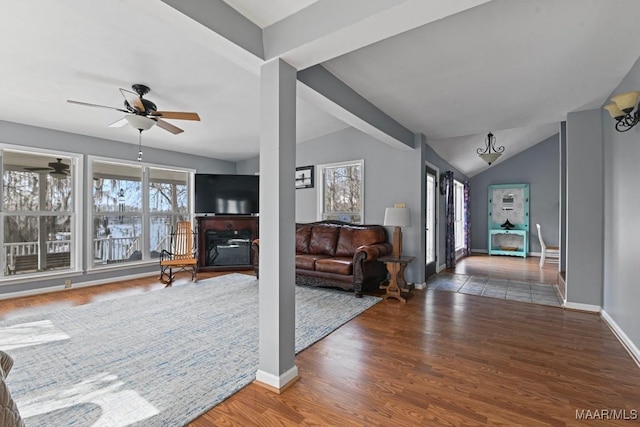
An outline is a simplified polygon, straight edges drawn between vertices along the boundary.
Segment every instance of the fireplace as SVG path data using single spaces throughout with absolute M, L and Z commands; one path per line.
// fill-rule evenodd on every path
M 199 271 L 213 271 L 246 270 L 252 268 L 252 254 L 251 245 L 254 239 L 258 239 L 258 216 L 232 215 L 210 215 L 196 217 L 198 226 L 198 254 L 199 260 L 198 267 Z
M 207 230 L 205 233 L 206 250 L 205 257 L 205 266 L 237 266 L 242 265 L 251 266 L 251 250 L 252 234 L 250 230 L 228 230 L 223 231 Z

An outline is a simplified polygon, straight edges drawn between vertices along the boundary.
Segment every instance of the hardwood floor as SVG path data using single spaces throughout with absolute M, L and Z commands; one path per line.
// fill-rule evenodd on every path
M 624 410 L 624 416 L 631 417 L 640 410 L 640 370 L 598 315 L 543 306 L 436 290 L 414 291 L 405 305 L 394 300 L 381 302 L 295 357 L 302 378 L 280 396 L 252 383 L 188 425 L 192 427 L 297 425 L 384 426 L 585 425 L 585 421 L 576 421 L 576 411 Z M 36 306 L 43 310 L 50 304 L 64 301 L 79 304 L 117 292 L 152 291 L 161 287 L 155 277 L 0 302 L 0 313 L 5 316 L 22 307 Z M 629 421 L 608 420 L 592 421 L 595 425 L 630 425 Z

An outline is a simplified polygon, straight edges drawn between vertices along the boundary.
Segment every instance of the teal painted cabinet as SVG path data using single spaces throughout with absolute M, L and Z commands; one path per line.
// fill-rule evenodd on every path
M 529 250 L 529 184 L 501 184 L 489 186 L 488 193 L 488 254 L 493 255 L 505 255 L 526 257 Z

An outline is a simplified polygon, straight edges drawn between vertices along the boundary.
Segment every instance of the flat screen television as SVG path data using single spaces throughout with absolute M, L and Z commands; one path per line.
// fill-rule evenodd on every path
M 259 211 L 259 177 L 255 175 L 200 174 L 195 174 L 195 214 L 202 214 L 231 215 L 246 215 L 257 214 Z

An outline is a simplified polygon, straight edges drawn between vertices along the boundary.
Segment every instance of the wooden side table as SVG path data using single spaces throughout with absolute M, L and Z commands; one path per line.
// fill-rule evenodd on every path
M 390 277 L 389 281 L 380 285 L 380 289 L 385 289 L 386 293 L 383 297 L 384 299 L 395 298 L 406 304 L 406 299 L 402 296 L 402 292 L 408 293 L 415 286 L 412 284 L 408 284 L 405 279 L 404 272 L 407 265 L 411 262 L 415 260 L 415 257 L 407 256 L 395 257 L 391 255 L 378 258 L 379 261 L 384 262 L 389 273 Z

